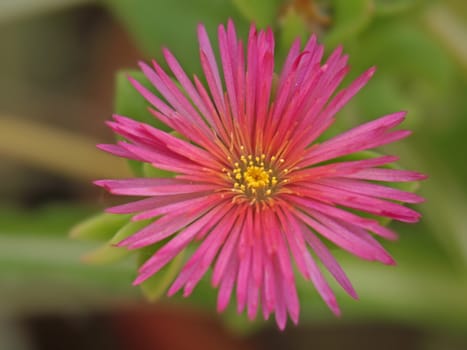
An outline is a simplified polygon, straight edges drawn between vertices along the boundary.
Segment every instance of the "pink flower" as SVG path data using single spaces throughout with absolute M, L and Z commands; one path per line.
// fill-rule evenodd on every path
M 154 61 L 151 66 L 140 62 L 141 69 L 164 99 L 157 97 L 137 81 L 130 78 L 134 86 L 155 109 L 150 109 L 154 116 L 177 132 L 180 137 L 116 114 L 109 126 L 126 140 L 113 145 L 99 145 L 101 149 L 121 157 L 148 163 L 155 167 L 177 173 L 173 178 L 140 178 L 95 181 L 98 185 L 117 195 L 143 196 L 147 198 L 107 209 L 112 213 L 132 213 L 134 221 L 160 217 L 140 231 L 120 242 L 119 246 L 136 249 L 164 241 L 164 245 L 141 267 L 134 284 L 140 284 L 158 271 L 192 243 L 198 242 L 197 249 L 184 266 L 168 291 L 170 296 L 182 289 L 184 297 L 190 294 L 208 269 L 212 268 L 212 285 L 218 288 L 218 311 L 224 310 L 235 292 L 238 312 L 246 311 L 250 319 L 254 319 L 259 309 L 266 320 L 274 312 L 278 327 L 284 329 L 288 313 L 294 324 L 299 320 L 299 302 L 296 291 L 294 265 L 304 278 L 311 281 L 329 308 L 338 316 L 340 311 L 333 292 L 317 264 L 318 259 L 348 294 L 357 299 L 356 292 L 340 266 L 322 240 L 327 240 L 362 259 L 390 264 L 395 262 L 373 235 L 395 240 L 396 234 L 372 218 L 359 216 L 355 210 L 410 223 L 418 222 L 421 214 L 400 204 L 422 202 L 422 197 L 377 183 L 424 180 L 421 173 L 380 167 L 397 160 L 392 155 L 353 161 L 338 159 L 343 156 L 381 146 L 404 138 L 411 133 L 405 130 L 391 130 L 404 120 L 405 112 L 394 113 L 369 122 L 322 142 L 315 141 L 334 121 L 334 116 L 369 80 L 376 69 L 370 68 L 347 87 L 332 96 L 348 71 L 347 56 L 338 48 L 322 63 L 323 48 L 312 35 L 302 52 L 298 40 L 293 44 L 278 79 L 274 83 L 274 38 L 271 30 L 259 31 L 251 27 L 246 47 L 237 38 L 233 22 L 229 22 L 226 28 L 219 26 L 220 70 L 205 29 L 201 24 L 198 29 L 201 62 L 208 89 L 195 77 L 191 81 L 172 54 L 164 49 L 164 56 L 178 84 Z

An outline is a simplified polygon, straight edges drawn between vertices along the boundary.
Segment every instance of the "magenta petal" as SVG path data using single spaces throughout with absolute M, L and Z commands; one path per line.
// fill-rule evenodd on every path
M 162 217 L 153 223 L 129 237 L 120 242 L 117 246 L 125 246 L 130 249 L 141 248 L 160 241 L 172 235 L 176 232 L 196 219 L 202 216 L 211 209 L 222 202 L 215 198 L 207 200 L 194 205 L 188 209 L 184 208 L 180 210 L 171 212 L 171 213 Z
M 151 64 L 140 62 L 140 68 L 152 87 L 148 87 L 129 76 L 129 81 L 147 102 L 150 113 L 172 131 L 167 132 L 125 116 L 116 115 L 106 124 L 121 139 L 112 145 L 102 144 L 99 148 L 116 156 L 146 163 L 155 168 L 171 172 L 171 178 L 143 178 L 98 180 L 94 183 L 115 195 L 147 197 L 108 208 L 107 212 L 132 215 L 132 220 L 151 220 L 146 226 L 117 244 L 128 249 L 139 249 L 157 244 L 161 247 L 141 266 L 134 284 L 139 284 L 158 272 L 186 249 L 194 252 L 179 272 L 168 291 L 169 296 L 182 289 L 184 297 L 189 296 L 207 271 L 212 267 L 212 286 L 218 288 L 217 309 L 223 312 L 235 293 L 237 310 L 253 320 L 260 311 L 265 319 L 273 315 L 280 330 L 285 329 L 288 316 L 295 325 L 299 322 L 300 304 L 295 281 L 298 273 L 314 285 L 318 293 L 334 314 L 341 315 L 337 300 L 321 269 L 325 268 L 345 291 L 355 299 L 357 295 L 349 279 L 322 239 L 326 240 L 362 259 L 394 265 L 395 261 L 376 238 L 396 239 L 398 235 L 372 216 L 380 216 L 410 223 L 416 223 L 422 216 L 404 204 L 422 202 L 423 198 L 413 193 L 394 188 L 391 183 L 424 180 L 426 176 L 417 172 L 388 168 L 398 157 L 383 156 L 346 162 L 342 157 L 392 143 L 410 135 L 411 131 L 394 129 L 405 119 L 405 112 L 397 112 L 363 124 L 326 140 L 326 130 L 333 125 L 336 115 L 376 72 L 374 67 L 367 70 L 346 87 L 339 89 L 350 69 L 348 56 L 339 45 L 323 60 L 325 49 L 313 34 L 301 50 L 299 39 L 293 42 L 282 69 L 275 62 L 275 37 L 270 27 L 262 31 L 251 24 L 246 44 L 239 38 L 233 21 L 229 20 L 227 24 L 218 26 L 215 52 L 203 23 L 198 26 L 199 55 L 203 76 L 191 78 L 168 49 L 162 49 L 170 73 L 155 59 Z
M 144 160 L 130 152 L 124 148 L 119 146 L 120 145 L 104 144 L 100 144 L 96 146 L 102 150 L 106 152 L 110 153 L 119 157 L 141 161 Z
M 355 80 L 350 86 L 340 91 L 336 96 L 330 103 L 322 113 L 322 117 L 326 119 L 331 117 L 335 115 L 357 92 L 364 86 L 373 75 L 376 69 L 375 67 L 372 67 Z
M 237 294 L 236 292 L 237 300 L 237 312 L 241 313 L 244 309 L 246 305 L 248 293 L 248 284 L 250 275 L 251 254 L 252 256 L 251 247 L 247 247 L 242 257 L 239 261 L 239 267 L 237 279 Z
M 297 197 L 288 196 L 287 198 L 294 203 L 296 203 L 300 208 L 306 212 L 310 210 L 315 210 L 330 217 L 334 218 L 371 231 L 385 238 L 393 240 L 397 238 L 397 235 L 389 229 L 382 226 L 375 220 L 363 218 L 348 211 L 335 207 L 332 205 L 324 204 L 312 199 L 305 199 Z
M 284 295 L 284 285 L 281 281 L 281 273 L 279 268 L 276 263 L 274 266 L 273 274 L 274 273 L 276 277 L 274 280 L 275 300 L 275 305 L 274 307 L 276 322 L 280 330 L 284 330 L 286 325 L 287 317 L 287 306 L 286 301 Z
M 199 204 L 203 204 L 210 201 L 211 199 L 215 200 L 220 198 L 217 194 L 205 196 L 201 194 L 192 198 L 179 199 L 177 202 L 168 201 L 152 208 L 148 210 L 143 211 L 132 218 L 133 221 L 144 220 L 156 217 L 162 215 L 166 214 L 170 214 L 176 211 L 190 210 L 194 206 Z
M 351 233 L 336 222 L 327 218 L 323 215 L 317 213 L 313 213 L 313 216 L 318 218 L 324 222 L 324 224 L 319 222 L 309 216 L 298 212 L 293 213 L 301 220 L 315 230 L 320 234 L 337 245 L 353 254 L 362 258 L 363 259 L 372 261 L 377 260 L 383 262 L 389 261 L 389 255 L 378 246 L 373 245 Z
M 124 214 L 147 211 L 157 208 L 164 205 L 176 203 L 180 201 L 184 201 L 190 199 L 203 196 L 207 194 L 206 192 L 194 192 L 192 193 L 183 194 L 175 195 L 171 195 L 152 197 L 112 207 L 106 209 L 107 212 L 111 213 L 120 214 Z
M 310 231 L 308 231 L 305 236 L 305 238 L 310 246 L 320 259 L 328 270 L 334 277 L 336 280 L 349 295 L 356 299 L 359 299 L 350 281 L 341 267 L 332 255 L 327 247 Z
M 342 179 L 322 179 L 317 181 L 317 183 L 326 185 L 334 188 L 338 188 L 346 191 L 369 196 L 389 199 L 409 203 L 420 203 L 424 201 L 422 197 L 412 192 L 408 192 L 385 186 L 378 185 L 367 182 Z
M 218 294 L 217 309 L 219 312 L 224 311 L 228 304 L 232 294 L 233 290 L 238 267 L 238 261 L 235 257 L 229 265 L 222 279 Z
M 140 196 L 149 196 L 164 195 L 188 193 L 199 192 L 216 189 L 218 186 L 206 184 L 200 184 L 194 185 L 179 183 L 181 184 L 161 184 L 157 181 L 145 181 L 130 183 L 122 185 L 112 180 L 105 181 L 107 182 L 100 181 L 96 181 L 95 184 L 106 188 L 113 194 Z
M 358 179 L 371 180 L 393 182 L 407 182 L 424 180 L 428 177 L 426 175 L 416 172 L 403 170 L 391 169 L 375 169 L 364 169 L 356 171 L 350 174 L 344 175 L 345 177 Z
M 182 269 L 179 275 L 170 288 L 168 294 L 172 295 L 184 286 L 184 295 L 185 297 L 189 295 L 210 266 L 218 251 L 237 218 L 233 213 L 229 216 L 227 212 L 222 214 L 226 216 L 223 220 L 221 217 L 217 218 L 218 222 L 214 221 L 208 224 L 210 226 L 216 226 L 188 261 Z
M 250 320 L 254 320 L 256 317 L 258 311 L 259 303 L 259 288 L 253 281 L 249 281 L 249 285 L 247 305 L 247 315 Z M 250 274 L 250 279 L 254 278 Z
M 349 154 L 381 146 L 395 141 L 408 136 L 408 132 L 404 130 L 387 133 L 388 130 L 399 124 L 404 120 L 406 112 L 399 112 L 378 119 L 374 121 L 363 124 L 351 130 L 337 136 L 318 145 L 310 150 L 306 158 L 306 163 L 310 165 Z
M 224 275 L 226 270 L 227 270 L 231 260 L 235 258 L 234 251 L 236 247 L 238 239 L 241 229 L 241 225 L 235 225 L 229 235 L 226 242 L 223 247 L 218 256 L 213 272 L 212 283 L 214 286 L 218 286 Z
M 139 284 L 155 273 L 169 261 L 173 259 L 177 254 L 181 252 L 203 226 L 207 224 L 216 224 L 217 222 L 226 212 L 225 208 L 219 207 L 211 211 L 189 226 L 152 256 L 139 270 L 138 278 L 135 280 L 134 284 Z

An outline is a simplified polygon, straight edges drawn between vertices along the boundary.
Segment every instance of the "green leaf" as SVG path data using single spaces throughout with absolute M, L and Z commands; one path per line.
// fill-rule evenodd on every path
M 107 243 L 97 249 L 82 256 L 82 260 L 83 262 L 95 265 L 107 264 L 116 262 L 126 257 L 132 253 L 128 250 L 126 248 L 113 246 Z
M 110 9 L 122 22 L 140 47 L 151 57 L 160 58 L 160 47 L 167 46 L 173 52 L 187 72 L 191 74 L 200 71 L 200 66 L 197 59 L 193 59 L 198 54 L 198 44 L 196 38 L 196 28 L 199 23 L 203 23 L 209 31 L 213 31 L 221 23 L 225 23 L 228 18 L 234 18 L 237 28 L 244 32 L 248 29 L 246 21 L 242 21 L 232 2 L 225 0 L 195 0 L 191 1 L 181 0 L 135 0 L 131 1 L 125 0 L 105 0 L 106 4 Z
M 150 164 L 148 163 L 144 163 L 142 167 L 142 169 L 144 177 L 153 178 L 173 177 L 174 173 L 172 172 L 156 168 Z
M 399 15 L 412 9 L 422 1 L 418 0 L 374 0 L 375 15 L 380 16 L 388 16 Z
M 237 8 L 242 15 L 249 21 L 254 22 L 257 26 L 261 28 L 265 28 L 268 26 L 272 26 L 276 21 L 279 11 L 280 6 L 283 2 L 280 0 L 232 0 L 233 3 Z
M 360 50 L 365 49 L 364 55 L 358 55 L 358 51 L 354 52 L 354 56 L 359 58 L 359 66 L 367 67 L 376 64 L 378 68 L 377 74 L 388 74 L 399 79 L 400 83 L 399 89 L 404 93 L 413 94 L 413 84 L 422 83 L 424 87 L 434 91 L 443 92 L 452 82 L 455 76 L 455 71 L 447 53 L 413 20 L 396 18 L 392 20 L 378 21 L 361 37 Z
M 293 7 L 289 7 L 284 15 L 281 22 L 280 27 L 281 30 L 279 40 L 281 51 L 284 55 L 289 49 L 292 44 L 297 37 L 299 37 L 304 41 L 308 37 L 309 33 L 305 20 Z
M 125 225 L 121 227 L 118 231 L 112 238 L 109 243 L 112 245 L 115 245 L 119 243 L 119 242 L 132 235 L 146 226 L 150 224 L 150 223 L 154 220 L 150 219 L 148 220 L 134 221 L 130 221 Z
M 153 220 L 145 220 L 143 221 L 135 221 L 137 222 L 130 221 L 123 225 L 109 241 L 95 250 L 83 256 L 82 260 L 87 263 L 94 264 L 109 264 L 120 260 L 128 256 L 134 252 L 124 247 L 118 247 L 116 246 L 119 242 L 140 230 L 149 224 Z
M 352 103 L 358 105 L 358 114 L 367 116 L 372 118 L 393 113 L 395 109 L 409 111 L 407 118 L 404 123 L 405 127 L 412 129 L 416 127 L 418 123 L 423 121 L 421 107 L 418 101 L 401 89 L 401 82 L 395 77 L 391 75 L 376 74 L 372 79 L 369 86 L 361 91 Z
M 155 301 L 160 298 L 170 285 L 181 268 L 185 257 L 185 250 L 180 253 L 159 271 L 155 274 L 143 282 L 140 286 L 144 296 L 150 301 Z M 149 258 L 153 255 L 156 250 L 160 248 L 161 244 L 156 244 L 150 248 L 146 248 L 139 251 L 138 258 L 138 265 L 140 266 Z
M 327 46 L 332 48 L 346 41 L 350 38 L 354 37 L 365 29 L 371 21 L 373 14 L 373 5 L 371 0 L 335 0 L 333 3 L 335 13 L 333 17 L 333 27 L 325 34 L 324 41 Z
M 105 213 L 101 213 L 83 221 L 73 227 L 70 232 L 70 237 L 74 239 L 87 240 L 96 240 L 98 241 L 108 239 L 115 235 L 118 230 L 126 223 L 129 221 L 130 215 L 118 215 Z

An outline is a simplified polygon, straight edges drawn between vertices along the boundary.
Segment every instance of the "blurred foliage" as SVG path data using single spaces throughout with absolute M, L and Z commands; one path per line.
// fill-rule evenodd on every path
M 238 12 L 230 0 L 198 0 L 194 1 L 176 0 L 167 1 L 163 0 L 103 0 L 109 9 L 122 21 L 135 40 L 147 54 L 147 58 L 160 58 L 161 47 L 170 47 L 171 51 L 179 58 L 181 64 L 187 71 L 192 72 L 201 69 L 197 59 L 193 59 L 198 51 L 196 36 L 196 27 L 198 23 L 203 23 L 209 30 L 213 31 L 219 23 L 225 22 L 229 18 L 237 19 L 240 28 L 246 29 L 246 22 L 241 20 Z
M 383 319 L 409 323 L 429 328 L 446 328 L 462 332 L 467 324 L 467 218 L 467 163 L 462 159 L 467 151 L 464 139 L 467 131 L 467 101 L 464 96 L 467 89 L 467 3 L 462 0 L 331 0 L 299 1 L 199 0 L 193 1 L 107 0 L 101 2 L 126 28 L 145 55 L 142 59 L 161 58 L 161 47 L 168 46 L 188 73 L 199 73 L 200 68 L 197 57 L 196 24 L 203 22 L 214 39 L 217 25 L 233 17 L 243 38 L 252 20 L 262 27 L 271 26 L 277 37 L 277 56 L 283 59 L 294 37 L 307 38 L 312 31 L 317 33 L 328 53 L 341 43 L 350 55 L 351 71 L 348 81 L 373 64 L 378 68 L 375 77 L 340 114 L 336 129 L 341 130 L 381 115 L 403 109 L 410 111 L 404 126 L 414 130 L 414 136 L 396 146 L 387 147 L 386 151 L 399 154 L 403 165 L 430 174 L 431 178 L 420 189 L 427 202 L 421 206 L 426 219 L 417 226 L 396 225 L 402 237 L 399 243 L 387 245 L 400 265 L 396 268 L 364 263 L 341 252 L 337 254 L 362 299 L 358 303 L 338 292 L 338 298 L 344 311 L 344 320 Z M 19 213 L 7 208 L 0 213 L 0 272 L 3 276 L 0 282 L 0 309 L 16 309 L 27 299 L 29 305 L 40 304 L 48 292 L 65 294 L 59 302 L 69 305 L 76 301 L 72 296 L 81 295 L 81 302 L 100 302 L 121 296 L 133 297 L 135 292 L 130 286 L 137 265 L 152 251 L 144 251 L 137 257 L 113 245 L 136 230 L 142 224 L 105 214 L 86 220 L 72 232 L 73 237 L 90 240 L 71 241 L 64 235 L 69 227 L 95 210 L 64 205 L 33 213 Z M 147 111 L 145 101 L 131 86 L 125 76 L 130 75 L 151 89 L 141 72 L 121 71 L 116 78 L 115 112 L 160 126 Z M 310 285 L 298 281 L 303 321 L 334 320 Z M 183 261 L 181 256 L 163 271 L 143 285 L 143 291 L 151 300 L 159 297 Z M 216 294 L 206 278 L 186 302 L 214 306 Z M 232 308 L 223 315 L 233 326 L 244 329 L 250 325 L 245 316 L 238 317 Z M 138 164 L 132 163 L 133 171 L 140 176 L 158 176 Z M 81 256 L 95 267 L 80 263 Z

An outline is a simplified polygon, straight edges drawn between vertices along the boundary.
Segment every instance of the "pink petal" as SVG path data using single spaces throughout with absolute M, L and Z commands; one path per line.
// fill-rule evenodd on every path
M 147 198 L 140 200 L 112 207 L 106 209 L 106 212 L 117 214 L 125 214 L 138 212 L 150 210 L 161 206 L 178 202 L 206 195 L 206 192 L 195 192 L 191 193 L 176 195 L 172 195 L 153 197 Z
M 420 219 L 421 215 L 417 212 L 411 209 L 396 203 L 390 202 L 344 190 L 338 188 L 314 184 L 309 187 L 316 190 L 320 193 L 317 195 L 316 199 L 325 201 L 330 201 L 337 204 L 356 209 L 380 216 L 389 217 L 402 222 L 416 222 Z M 302 193 L 307 193 L 307 190 L 302 189 Z
M 426 179 L 427 177 L 426 175 L 417 172 L 404 170 L 392 169 L 384 169 L 374 168 L 372 169 L 364 169 L 358 170 L 350 174 L 342 175 L 345 177 L 358 179 L 369 180 L 383 181 L 392 182 L 405 182 L 418 181 Z
M 238 267 L 238 258 L 234 257 L 228 266 L 222 279 L 218 294 L 217 308 L 218 312 L 224 311 L 228 304 L 231 297 L 237 273 Z
M 405 112 L 398 112 L 361 125 L 349 131 L 345 132 L 310 149 L 304 161 L 303 165 L 310 165 L 352 153 L 361 151 L 381 146 L 385 144 L 390 143 L 407 136 L 409 132 L 404 130 L 387 133 L 389 129 L 399 124 L 404 120 Z
M 337 245 L 355 255 L 363 259 L 372 261 L 376 260 L 388 264 L 393 263 L 393 260 L 386 251 L 378 246 L 370 244 L 366 241 L 356 236 L 340 225 L 334 220 L 327 218 L 323 215 L 316 212 L 312 214 L 323 223 L 319 222 L 309 216 L 297 211 L 294 215 L 326 238 Z
M 420 203 L 424 201 L 424 199 L 416 194 L 410 192 L 404 191 L 389 187 L 370 183 L 362 181 L 358 181 L 343 179 L 320 179 L 315 183 L 321 184 L 335 188 L 339 188 L 348 192 L 353 192 L 359 194 L 375 197 L 385 198 L 410 203 Z
M 171 201 L 171 202 L 164 203 L 154 208 L 149 209 L 142 212 L 136 215 L 131 219 L 134 221 L 145 220 L 156 217 L 162 215 L 172 213 L 176 211 L 180 211 L 187 210 L 198 204 L 204 204 L 212 199 L 219 200 L 219 194 L 210 195 L 202 196 L 197 196 L 193 198 L 188 198 L 184 200 L 180 200 L 176 202 Z
M 198 36 L 200 47 L 200 56 L 203 70 L 207 80 L 211 92 L 217 108 L 221 114 L 225 114 L 225 104 L 223 96 L 222 86 L 218 68 L 213 50 L 207 34 L 206 30 L 203 25 L 198 25 Z
M 119 157 L 141 161 L 144 160 L 123 148 L 118 145 L 110 144 L 100 144 L 96 147 L 106 152 L 110 153 Z
M 160 241 L 172 235 L 177 231 L 181 229 L 203 215 L 217 205 L 221 205 L 223 203 L 216 198 L 207 200 L 191 207 L 189 209 L 183 208 L 173 211 L 169 214 L 162 217 L 131 236 L 120 242 L 117 246 L 125 246 L 131 249 L 140 248 Z
M 250 270 L 252 250 L 250 246 L 247 246 L 243 255 L 239 260 L 239 267 L 237 279 L 237 312 L 241 313 L 245 307 L 247 299 L 248 293 L 248 283 L 250 275 Z
M 322 118 L 326 119 L 331 117 L 335 115 L 362 87 L 365 86 L 370 79 L 374 74 L 376 68 L 372 67 L 365 72 L 355 80 L 346 88 L 340 91 L 333 99 L 321 114 Z
M 310 246 L 319 258 L 323 263 L 326 268 L 329 270 L 336 280 L 349 295 L 356 299 L 359 299 L 350 281 L 343 270 L 339 264 L 332 255 L 327 247 L 320 241 L 318 237 L 309 230 L 305 233 L 305 238 Z M 306 228 L 302 227 L 302 230 L 306 230 Z
M 371 231 L 387 239 L 396 239 L 397 235 L 386 227 L 380 225 L 376 220 L 363 218 L 348 211 L 310 199 L 308 199 L 292 196 L 287 196 L 286 198 L 306 211 L 304 208 L 309 208 L 331 217 Z
M 239 235 L 243 225 L 239 224 L 235 225 L 229 235 L 219 254 L 213 271 L 212 282 L 213 286 L 217 287 L 223 278 L 231 260 L 235 258 L 233 252 L 237 245 Z
M 172 295 L 184 286 L 184 297 L 188 296 L 208 269 L 224 242 L 232 227 L 238 217 L 234 209 L 229 213 L 225 212 L 221 214 L 225 217 L 219 217 L 217 222 L 213 221 L 208 226 L 213 228 L 211 232 L 188 261 L 182 269 L 179 275 L 169 290 L 169 295 Z M 226 207 L 228 208 L 232 208 L 232 204 Z
M 210 190 L 214 190 L 218 188 L 218 185 L 206 184 L 190 184 L 177 179 L 159 178 L 141 178 L 137 179 L 113 180 L 100 180 L 93 182 L 97 185 L 103 187 L 113 194 L 139 196 L 151 196 L 177 194 L 199 192 Z
M 290 219 L 288 220 L 284 218 L 288 226 L 292 231 L 287 232 L 286 236 L 288 239 L 289 246 L 300 270 L 305 277 L 311 279 L 317 290 L 323 299 L 333 312 L 338 315 L 340 313 L 335 296 L 318 267 L 306 248 L 302 234 L 307 238 L 308 231 L 301 228 L 294 219 Z M 296 304 L 294 312 L 298 313 L 298 304 Z M 287 286 L 292 286 L 288 282 Z
M 159 250 L 147 261 L 140 267 L 138 276 L 134 283 L 135 285 L 139 284 L 157 272 L 183 250 L 190 242 L 199 230 L 201 229 L 206 225 L 214 223 L 214 224 L 228 211 L 222 207 L 216 208 L 193 223 L 180 233 L 168 243 Z

